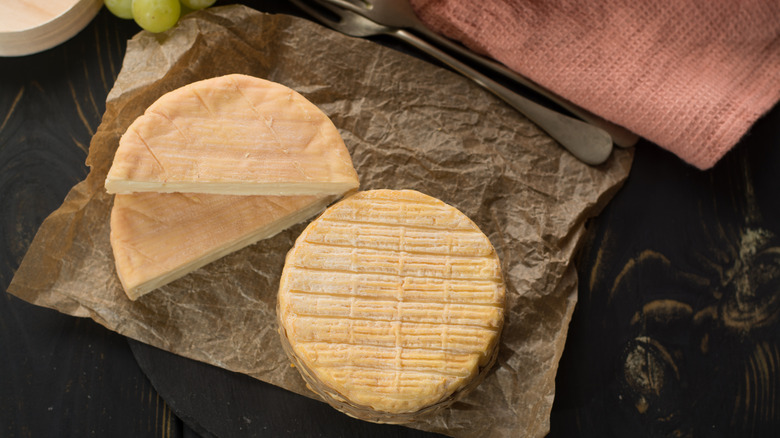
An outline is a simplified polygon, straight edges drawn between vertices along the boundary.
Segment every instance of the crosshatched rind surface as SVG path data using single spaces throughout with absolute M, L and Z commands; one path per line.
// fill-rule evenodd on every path
M 470 219 L 456 209 L 434 198 L 415 191 L 377 190 L 357 193 L 331 207 L 305 229 L 288 255 L 280 283 L 278 310 L 282 341 L 289 355 L 311 388 L 336 407 L 352 415 L 376 421 L 390 422 L 455 399 L 473 386 L 494 361 L 504 317 L 505 290 L 498 258 L 489 240 Z

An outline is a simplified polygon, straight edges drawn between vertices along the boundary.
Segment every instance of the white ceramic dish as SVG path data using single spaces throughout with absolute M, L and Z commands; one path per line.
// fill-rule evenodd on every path
M 0 0 L 0 56 L 21 56 L 36 53 L 53 47 L 67 40 L 75 35 L 87 25 L 99 11 L 103 4 L 103 0 Z

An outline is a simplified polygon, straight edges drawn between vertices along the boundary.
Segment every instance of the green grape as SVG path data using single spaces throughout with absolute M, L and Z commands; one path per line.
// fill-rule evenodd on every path
M 214 4 L 216 0 L 181 0 L 182 4 L 190 9 L 195 10 L 203 9 L 210 6 Z
M 132 0 L 132 6 L 133 18 L 139 26 L 148 31 L 156 33 L 168 30 L 176 24 L 179 18 L 181 10 L 179 0 Z
M 133 0 L 103 0 L 106 7 L 111 13 L 120 18 L 127 19 L 133 19 L 132 4 Z

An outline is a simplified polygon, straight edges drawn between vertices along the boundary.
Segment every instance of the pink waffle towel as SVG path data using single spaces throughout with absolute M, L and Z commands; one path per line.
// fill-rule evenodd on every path
M 753 123 L 780 99 L 780 1 L 775 0 L 448 0 L 410 0 L 418 15 L 430 28 L 501 62 L 532 80 L 588 110 L 626 128 L 674 153 L 687 162 L 701 169 L 711 168 L 745 134 Z

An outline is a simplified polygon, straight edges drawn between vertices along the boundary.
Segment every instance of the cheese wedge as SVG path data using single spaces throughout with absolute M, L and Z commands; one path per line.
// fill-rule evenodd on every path
M 322 211 L 336 197 L 330 196 L 239 196 L 204 194 L 179 194 L 138 193 L 140 194 L 116 195 L 112 209 L 110 239 L 118 275 L 126 294 L 132 301 L 151 291 L 234 251 L 269 237 Z
M 132 123 L 120 140 L 119 146 L 105 182 L 108 193 L 171 192 L 256 195 L 319 195 L 342 194 L 358 187 L 358 178 L 340 134 L 328 117 L 318 108 L 298 93 L 280 84 L 245 75 L 233 74 L 192 83 L 163 95 Z
M 352 416 L 372 421 L 398 423 L 409 421 L 421 413 L 446 406 L 475 386 L 494 361 L 504 317 L 505 291 L 499 260 L 489 240 L 470 219 L 454 208 L 436 199 L 415 191 L 377 190 L 357 193 L 333 205 L 304 230 L 287 256 L 278 294 L 278 316 L 283 346 L 310 388 L 338 409 Z

